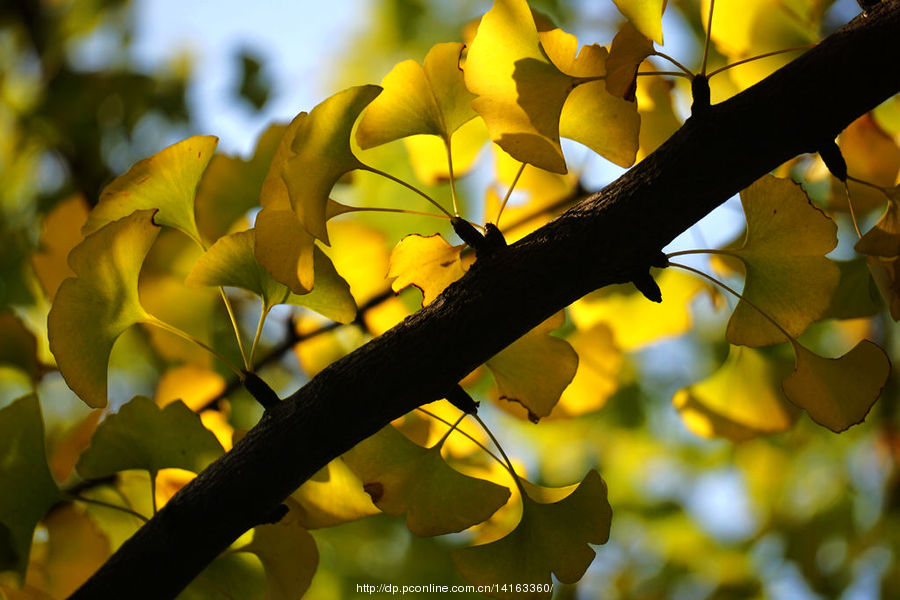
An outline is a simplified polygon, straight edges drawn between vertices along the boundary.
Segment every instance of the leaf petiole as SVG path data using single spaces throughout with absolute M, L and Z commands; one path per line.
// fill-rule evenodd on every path
M 74 502 L 80 502 L 99 506 L 126 513 L 137 518 L 145 523 L 149 521 L 147 517 L 130 508 L 121 506 L 103 501 L 81 496 L 77 494 L 68 493 L 64 494 L 66 498 Z
M 453 167 L 451 145 L 450 136 L 447 136 L 445 140 L 445 145 L 447 154 L 449 182 L 451 194 L 451 199 L 455 216 L 460 216 L 455 185 L 455 179 Z
M 847 195 L 847 199 L 849 211 L 854 228 L 858 238 L 862 238 L 861 230 L 860 230 L 853 205 L 852 199 L 850 193 L 849 187 L 847 181 L 842 181 L 845 192 Z
M 754 61 L 784 53 L 811 48 L 817 45 L 817 43 L 808 44 L 789 48 L 766 53 L 756 56 L 740 60 L 717 69 L 708 74 L 708 78 L 710 78 L 717 74 L 728 70 L 734 67 Z
M 256 331 L 249 353 L 247 370 L 252 372 L 254 363 L 253 360 L 261 335 L 265 321 L 269 312 L 269 308 L 263 299 L 261 302 L 261 311 Z
M 519 168 L 501 203 L 495 223 L 495 225 L 499 228 L 500 219 L 510 197 L 527 163 L 523 162 Z
M 366 165 L 362 165 L 361 169 L 384 177 L 414 192 L 422 197 L 432 204 L 449 218 L 454 216 L 439 203 L 429 195 L 415 186 L 388 173 Z
M 240 368 L 206 344 L 187 333 L 151 315 L 147 315 L 143 322 L 160 328 L 199 346 L 221 361 L 236 374 L 243 382 L 244 376 Z
M 518 489 L 523 499 L 528 497 L 523 485 L 509 458 L 503 449 L 499 442 L 483 420 L 476 414 L 473 414 L 473 416 L 485 432 L 487 433 L 505 461 L 505 466 L 513 478 Z
M 660 51 L 655 50 L 651 56 L 657 56 L 670 62 L 678 68 L 689 77 L 693 79 L 694 74 L 682 64 L 672 57 Z
M 703 58 L 700 72 L 701 76 L 706 76 L 706 72 L 711 36 L 712 24 L 715 0 L 710 0 L 710 4 L 706 35 Z
M 456 429 L 457 432 L 466 437 L 494 459 L 496 461 L 505 469 L 507 466 L 505 462 L 482 443 L 464 430 Z M 438 415 L 418 406 L 417 410 L 430 417 L 452 428 L 453 424 Z
M 691 249 L 687 250 L 677 251 L 666 255 L 667 259 L 679 256 L 688 255 L 701 254 L 734 255 L 734 252 L 722 249 Z

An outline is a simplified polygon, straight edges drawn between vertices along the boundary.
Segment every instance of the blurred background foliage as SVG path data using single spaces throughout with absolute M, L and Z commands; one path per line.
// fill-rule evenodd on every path
M 168 42 L 143 32 L 178 20 L 178 3 L 133 3 L 122 0 L 10 0 L 0 8 L 0 408 L 28 391 L 37 390 L 43 407 L 51 469 L 59 482 L 98 499 L 125 500 L 138 512 L 150 512 L 145 483 L 138 475 L 121 475 L 111 484 L 82 489 L 71 468 L 98 420 L 65 386 L 46 347 L 45 318 L 54 290 L 68 273 L 64 255 L 80 240 L 79 227 L 105 184 L 137 160 L 195 132 L 222 135 L 220 153 L 201 189 L 197 212 L 201 230 L 223 232 L 208 198 L 228 193 L 248 199 L 250 209 L 279 135 L 263 133 L 270 120 L 285 122 L 339 88 L 380 80 L 397 61 L 422 58 L 435 42 L 463 40 L 472 19 L 489 7 L 483 0 L 374 0 L 338 7 L 300 2 L 311 21 L 284 23 L 276 5 L 253 4 L 254 18 L 292 31 L 294 47 L 263 46 L 268 31 L 225 39 L 218 62 L 189 49 L 208 33 L 158 51 L 168 59 L 149 64 L 134 46 Z M 554 597 L 615 599 L 900 598 L 900 449 L 896 374 L 865 423 L 837 436 L 801 417 L 790 431 L 739 443 L 698 437 L 686 428 L 670 400 L 675 391 L 712 373 L 729 352 L 722 334 L 729 300 L 702 286 L 672 282 L 667 291 L 678 299 L 653 312 L 634 307 L 629 290 L 604 290 L 569 316 L 595 329 L 573 345 L 601 345 L 607 371 L 590 384 L 600 392 L 589 405 L 562 403 L 577 419 L 552 418 L 536 426 L 487 405 L 485 411 L 520 468 L 533 482 L 567 486 L 595 466 L 607 482 L 614 515 L 611 537 L 579 585 L 557 587 Z M 389 250 L 407 232 L 434 233 L 433 222 L 377 215 L 335 222 L 333 260 L 363 308 L 361 325 L 322 330 L 322 321 L 310 313 L 277 313 L 264 330 L 265 379 L 287 394 L 324 366 L 395 323 L 417 305 L 417 291 L 391 298 L 384 278 Z M 307 597 L 317 599 L 354 598 L 357 583 L 461 584 L 446 548 L 493 535 L 488 530 L 424 539 L 409 534 L 401 519 L 380 515 L 312 532 L 321 553 L 319 568 Z M 228 446 L 232 430 L 250 428 L 260 411 L 206 356 L 165 333 L 132 329 L 117 343 L 111 363 L 110 396 L 119 404 L 141 392 L 164 403 L 178 396 L 197 411 L 217 401 L 221 411 L 205 411 L 205 422 Z M 38 528 L 29 582 L 54 597 L 64 597 L 140 524 L 137 520 L 101 508 L 64 505 Z M 143 270 L 141 295 L 150 312 L 190 331 L 233 359 L 237 354 L 215 291 L 183 287 L 198 252 L 172 232 L 163 232 Z M 746 3 L 749 16 L 715 38 L 712 69 L 738 57 L 818 40 L 855 14 L 853 2 L 789 0 Z M 852 126 L 842 141 L 848 160 L 883 185 L 894 185 L 899 166 L 897 105 L 890 102 Z M 644 78 L 637 92 L 643 120 L 639 158 L 657 146 L 682 121 L 689 103 L 683 83 Z M 600 187 L 622 171 L 573 144 L 566 147 L 578 176 L 521 182 L 523 197 L 550 207 Z M 611 3 L 574 0 L 536 0 L 531 4 L 584 42 L 609 43 L 622 20 Z M 665 21 L 666 51 L 696 68 L 702 50 L 703 26 L 697 0 L 672 0 Z M 825 349 L 868 334 L 897 359 L 896 325 L 883 317 L 819 324 L 803 338 Z M 673 245 L 673 249 L 726 242 L 741 231 L 740 206 L 734 198 Z M 803 157 L 783 167 L 780 174 L 802 179 L 815 200 L 844 218 L 840 196 L 815 158 Z M 252 557 L 212 566 L 207 579 L 230 583 L 234 597 L 253 597 L 261 584 L 260 566 Z M 391 196 L 393 205 L 417 205 L 417 200 L 364 175 L 337 191 L 337 199 L 363 205 Z M 737 92 L 789 60 L 789 56 L 762 61 L 714 81 L 713 101 Z M 503 159 L 482 151 L 481 163 L 460 187 L 466 214 L 479 214 L 485 182 Z M 366 152 L 366 163 L 410 179 L 417 173 L 401 143 Z M 398 426 L 414 440 L 435 439 L 437 426 L 414 415 Z M 470 448 L 450 449 L 458 468 L 479 468 Z M 589 308 L 611 298 L 622 300 L 612 318 L 597 316 Z M 246 330 L 255 325 L 255 306 L 248 298 L 237 306 Z M 470 380 L 484 399 L 491 394 L 488 375 L 477 371 Z M 184 597 L 219 597 L 195 582 Z M 223 21 L 241 23 L 242 17 L 221 6 L 214 11 Z M 73 539 L 92 540 L 89 552 L 70 548 Z M 311 71 L 284 68 L 300 55 Z M 852 240 L 843 240 L 835 256 L 849 256 Z M 186 477 L 172 472 L 169 496 Z M 209 127 L 220 118 L 230 119 L 223 132 Z M 660 328 L 643 335 L 639 323 L 654 323 Z M 548 218 L 545 214 L 522 225 L 532 229 Z M 319 332 L 289 351 L 309 331 Z

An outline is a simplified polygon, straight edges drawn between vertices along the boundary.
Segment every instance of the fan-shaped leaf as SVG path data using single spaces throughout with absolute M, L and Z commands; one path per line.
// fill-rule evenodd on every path
M 569 343 L 549 334 L 564 324 L 564 314 L 560 312 L 533 329 L 485 363 L 494 376 L 502 399 L 517 402 L 528 410 L 529 418 L 534 421 L 549 415 L 565 389 L 575 376 L 578 364 L 578 356 Z
M 652 43 L 630 23 L 625 23 L 612 42 L 609 58 L 607 62 L 607 71 L 606 88 L 609 93 L 617 97 L 633 100 L 635 96 L 636 74 L 641 63 L 654 52 Z
M 154 155 L 135 164 L 128 172 L 116 179 L 105 188 L 96 207 L 92 211 L 83 230 L 86 235 L 95 232 L 106 224 L 120 219 L 138 210 L 158 209 L 154 218 L 157 224 L 177 228 L 198 241 L 200 236 L 196 223 L 194 202 L 200 180 L 213 155 L 218 139 L 213 136 L 194 136 L 166 148 Z
M 640 33 L 660 44 L 663 44 L 662 16 L 666 8 L 667 0 L 613 0 L 621 13 L 629 19 Z
M 567 490 L 551 490 L 538 494 L 536 485 L 526 487 L 529 496 L 524 498 L 520 524 L 506 537 L 488 544 L 453 551 L 454 562 L 462 575 L 471 582 L 486 585 L 499 582 L 511 582 L 508 591 L 490 591 L 487 595 L 497 598 L 551 598 L 551 572 L 562 583 L 574 583 L 582 577 L 595 555 L 589 544 L 602 544 L 608 541 L 612 514 L 607 498 L 606 485 L 595 470 L 591 470 L 575 490 L 560 498 Z M 527 587 L 517 590 L 514 584 L 545 584 L 539 589 Z M 531 498 L 532 494 L 541 498 Z
M 69 264 L 78 276 L 64 280 L 58 290 L 48 317 L 50 348 L 56 358 L 61 373 L 70 387 L 91 407 L 104 407 L 107 402 L 107 365 L 114 342 L 127 327 L 152 317 L 142 308 L 138 295 L 138 278 L 143 261 L 159 231 L 153 220 L 153 211 L 140 211 L 107 225 L 90 235 L 69 254 Z
M 87 479 L 102 478 L 127 469 L 143 469 L 154 475 L 164 468 L 178 468 L 198 473 L 224 452 L 212 432 L 204 428 L 198 415 L 189 409 L 180 401 L 173 402 L 161 409 L 151 400 L 142 396 L 136 396 L 116 413 L 109 416 L 99 425 L 88 449 L 80 458 L 76 467 L 79 474 Z
M 792 340 L 796 358 L 795 371 L 782 385 L 788 400 L 807 411 L 816 422 L 838 433 L 863 421 L 886 383 L 891 369 L 890 361 L 882 349 L 868 340 L 863 340 L 850 351 L 837 359 L 827 359 L 812 352 Z
M 451 246 L 439 233 L 426 237 L 416 234 L 405 236 L 392 252 L 388 278 L 394 278 L 392 288 L 396 293 L 411 285 L 420 289 L 423 293 L 423 306 L 430 303 L 449 285 L 464 275 L 467 269 L 460 255 L 465 245 Z
M 441 444 L 426 449 L 413 443 L 391 426 L 387 426 L 371 437 L 358 444 L 344 456 L 345 462 L 360 479 L 374 502 L 383 512 L 396 516 L 407 513 L 406 523 L 410 531 L 421 536 L 431 536 L 460 531 L 487 519 L 509 499 L 509 490 L 495 484 L 463 475 L 449 466 L 441 456 Z
M 857 243 L 855 248 L 858 252 L 869 255 L 885 257 L 895 257 L 900 256 L 900 208 L 898 204 L 900 200 L 900 187 L 894 187 L 887 191 L 888 202 L 886 210 L 878 222 Z
M 45 451 L 43 421 L 37 396 L 31 395 L 22 398 L 0 410 L 0 491 L 0 551 L 0 571 L 13 570 L 22 576 L 28 563 L 34 528 L 50 507 L 60 500 L 61 494 L 49 471 Z
M 722 252 L 739 257 L 744 262 L 747 274 L 742 299 L 738 304 L 728 324 L 726 338 L 734 345 L 763 346 L 785 341 L 784 336 L 760 311 L 764 311 L 793 337 L 797 337 L 826 311 L 840 278 L 839 268 L 824 256 L 837 245 L 837 227 L 826 215 L 812 205 L 800 186 L 792 182 L 766 175 L 740 193 L 747 221 L 747 233 L 742 248 Z
M 300 524 L 307 529 L 313 529 L 331 526 L 360 519 L 380 512 L 373 502 L 371 496 L 364 490 L 362 482 L 347 466 L 343 459 L 335 459 L 322 468 L 290 496 L 298 503 L 297 511 Z

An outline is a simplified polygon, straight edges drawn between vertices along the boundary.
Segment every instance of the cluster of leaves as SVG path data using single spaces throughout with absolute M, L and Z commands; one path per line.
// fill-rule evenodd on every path
M 308 376 L 433 300 L 475 261 L 481 234 L 455 247 L 440 233 L 406 235 L 386 254 L 383 235 L 356 214 L 387 212 L 396 231 L 409 232 L 407 223 L 439 218 L 455 225 L 500 230 L 509 242 L 523 236 L 575 201 L 581 193 L 577 175 L 569 174 L 562 138 L 573 139 L 622 168 L 645 156 L 679 126 L 668 76 L 690 80 L 728 71 L 728 94 L 754 81 L 715 64 L 743 62 L 751 51 L 774 51 L 814 40 L 820 12 L 801 28 L 763 0 L 748 3 L 772 31 L 794 23 L 773 49 L 753 38 L 757 31 L 730 17 L 731 3 L 699 14 L 716 48 L 695 75 L 659 50 L 666 2 L 615 1 L 627 20 L 608 47 L 583 45 L 521 0 L 496 0 L 491 10 L 464 32 L 465 43 L 438 43 L 422 60 L 397 63 L 379 85 L 351 86 L 262 135 L 251 159 L 216 153 L 216 137 L 193 136 L 141 161 L 106 187 L 90 213 L 79 198 L 59 205 L 45 223 L 45 247 L 33 267 L 55 279 L 46 340 L 65 383 L 93 410 L 48 446 L 39 400 L 30 393 L 0 409 L 0 483 L 19 492 L 0 498 L 0 567 L 11 576 L 0 580 L 0 593 L 10 598 L 62 597 L 69 593 L 157 508 L 238 439 L 259 415 L 225 399 L 223 371 L 244 382 L 255 370 L 266 321 L 277 305 L 303 307 L 291 324 L 300 365 Z M 691 329 L 690 302 L 704 290 L 721 301 L 708 279 L 739 298 L 725 330 L 729 356 L 712 376 L 675 392 L 673 402 L 687 427 L 697 435 L 742 441 L 792 428 L 802 408 L 818 423 L 837 433 L 863 421 L 889 378 L 890 360 L 868 337 L 876 334 L 869 318 L 880 311 L 865 260 L 837 262 L 826 257 L 837 245 L 837 225 L 796 183 L 768 175 L 740 194 L 747 226 L 743 238 L 718 249 L 680 251 L 668 256 L 709 253 L 719 277 L 745 279 L 741 294 L 694 267 L 656 273 L 665 304 L 653 305 L 628 285 L 593 293 L 543 323 L 488 361 L 462 384 L 496 399 L 501 409 L 525 420 L 557 423 L 600 410 L 628 378 L 628 353 Z M 609 540 L 612 512 L 596 459 L 558 488 L 528 482 L 525 467 L 510 460 L 482 420 L 443 400 L 397 421 L 324 468 L 287 499 L 288 513 L 278 524 L 257 527 L 210 566 L 183 597 L 298 597 L 309 587 L 320 557 L 311 531 L 382 514 L 406 517 L 406 527 L 418 537 L 465 531 L 471 545 L 451 553 L 460 575 L 473 583 L 576 583 L 594 560 L 592 545 Z M 856 124 L 839 140 L 854 178 L 889 198 L 887 213 L 858 243 L 895 315 L 898 290 L 892 270 L 898 255 L 897 188 L 855 170 L 853 156 L 862 145 Z M 110 369 L 121 344 L 149 347 L 159 373 L 153 400 L 139 395 L 108 413 Z M 472 223 L 462 218 L 472 203 L 461 187 L 489 144 L 497 180 L 482 193 L 485 218 Z M 831 360 L 814 351 L 822 339 L 797 339 L 821 321 L 836 319 L 858 323 L 839 330 L 841 357 Z M 385 181 L 441 212 L 383 206 Z M 36 344 L 28 329 L 14 316 L 4 316 L 4 348 Z M 420 188 L 384 168 L 405 147 Z M 641 70 L 654 55 L 677 65 L 677 73 Z M 3 359 L 36 380 L 38 367 L 19 356 Z M 239 316 L 259 317 L 252 341 L 246 345 Z M 829 186 L 829 213 L 853 206 Z M 785 369 L 785 342 L 794 354 L 794 370 Z M 218 362 L 195 356 L 198 345 Z

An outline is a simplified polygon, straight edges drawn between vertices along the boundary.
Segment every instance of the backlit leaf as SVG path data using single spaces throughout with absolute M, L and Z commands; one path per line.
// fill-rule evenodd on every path
M 875 316 L 882 308 L 878 287 L 872 276 L 865 257 L 861 257 L 856 259 L 847 261 L 834 261 L 840 270 L 840 281 L 828 307 L 822 318 L 845 319 L 851 319 Z
M 636 74 L 641 63 L 654 52 L 653 46 L 649 39 L 635 28 L 631 23 L 625 23 L 612 42 L 609 58 L 607 62 L 607 71 L 606 88 L 611 95 L 621 98 L 627 98 L 629 94 L 633 100 Z
M 897 271 L 900 266 L 900 260 L 895 258 L 889 259 L 883 259 L 876 257 L 869 257 L 866 264 L 869 268 L 882 296 L 887 304 L 892 318 L 896 321 L 900 320 L 900 272 Z
M 551 584 L 551 572 L 561 583 L 574 583 L 582 577 L 595 555 L 589 544 L 604 544 L 609 538 L 612 511 L 607 500 L 606 485 L 595 470 L 591 470 L 576 489 L 561 499 L 559 493 L 549 493 L 540 498 L 524 497 L 521 521 L 513 531 L 502 539 L 483 545 L 454 550 L 452 555 L 459 572 L 471 583 L 488 585 L 499 582 L 513 582 L 517 584 Z M 551 592 L 548 585 L 546 592 L 490 591 L 487 595 L 497 598 L 551 598 Z M 527 486 L 528 494 L 535 493 L 536 486 Z
M 886 210 L 880 219 L 857 243 L 855 248 L 858 252 L 869 255 L 885 257 L 895 257 L 900 256 L 900 208 L 898 204 L 900 200 L 900 187 L 892 187 L 886 193 L 888 200 Z
M 262 563 L 266 574 L 266 587 L 264 600 L 296 600 L 302 597 L 309 586 L 318 565 L 319 555 L 314 539 L 299 523 L 295 514 L 291 511 L 276 524 L 258 526 L 254 530 L 252 542 L 238 550 L 242 552 L 250 552 L 256 555 Z
M 74 196 L 58 204 L 44 219 L 40 241 L 41 249 L 32 255 L 32 263 L 47 297 L 52 299 L 63 280 L 74 275 L 67 262 L 68 253 L 83 239 L 81 229 L 88 217 L 88 207 L 82 196 Z
M 426 449 L 413 443 L 391 426 L 387 426 L 374 435 L 360 443 L 344 455 L 345 462 L 363 483 L 364 487 L 376 505 L 385 513 L 396 516 L 407 514 L 406 525 L 412 533 L 423 537 L 461 531 L 488 518 L 509 499 L 509 489 L 486 481 L 465 476 L 450 467 L 441 456 L 441 444 Z
M 784 341 L 784 335 L 750 303 L 764 311 L 793 337 L 797 337 L 813 322 L 823 315 L 838 284 L 840 275 L 838 267 L 824 256 L 837 245 L 837 227 L 825 214 L 812 205 L 800 186 L 792 182 L 766 175 L 740 193 L 747 222 L 747 233 L 742 247 L 733 251 L 723 251 L 743 260 L 747 274 L 743 295 L 745 299 L 739 302 L 728 324 L 726 335 L 728 341 L 735 345 L 764 346 Z
M 689 430 L 703 437 L 724 437 L 737 442 L 763 434 L 785 431 L 793 425 L 795 413 L 785 400 L 778 385 L 780 375 L 777 366 L 761 352 L 750 348 L 731 346 L 726 362 L 712 375 L 700 382 L 678 390 L 672 400 Z
M 363 488 L 362 482 L 347 466 L 342 459 L 334 459 L 311 477 L 290 496 L 298 503 L 297 512 L 300 524 L 307 529 L 313 529 L 332 526 L 366 517 L 380 512 L 373 502 L 371 497 Z
M 642 34 L 660 44 L 663 44 L 662 16 L 666 8 L 667 0 L 613 0 L 622 14 L 627 17 Z
M 218 139 L 213 136 L 194 136 L 166 148 L 154 155 L 138 162 L 126 173 L 116 179 L 105 188 L 96 207 L 92 210 L 83 231 L 86 235 L 95 232 L 108 223 L 119 220 L 138 210 L 157 209 L 154 219 L 157 224 L 177 228 L 198 241 L 200 237 L 196 222 L 194 202 L 200 180 L 213 155 Z
M 403 140 L 408 152 L 410 162 L 418 179 L 424 183 L 430 185 L 449 180 L 449 171 L 445 143 L 435 136 L 422 134 L 407 137 Z M 474 119 L 461 126 L 453 135 L 451 147 L 454 176 L 459 177 L 466 174 L 473 166 L 478 155 L 489 139 L 484 123 L 481 119 Z
M 887 382 L 891 367 L 890 361 L 882 349 L 868 340 L 863 340 L 847 353 L 836 359 L 829 359 L 819 356 L 792 340 L 796 358 L 795 370 L 783 384 L 784 392 L 790 401 L 807 411 L 813 420 L 837 433 L 863 421 Z
M 37 396 L 31 395 L 20 399 L 0 410 L 0 491 L 0 526 L 0 534 L 5 533 L 6 540 L 0 539 L 0 550 L 5 546 L 4 561 L 0 563 L 0 572 L 11 570 L 23 576 L 28 562 L 34 529 L 49 508 L 61 499 L 61 494 L 49 471 L 44 446 L 44 426 Z
M 178 468 L 198 473 L 219 456 L 224 451 L 212 433 L 203 427 L 199 416 L 186 407 L 181 401 L 174 402 L 161 409 L 151 400 L 142 396 L 137 396 L 114 413 L 110 415 L 101 423 L 93 437 L 89 448 L 81 457 L 76 468 L 81 476 L 90 479 L 102 478 L 127 469 L 142 469 L 154 474 L 165 468 Z
M 578 356 L 569 343 L 549 334 L 564 324 L 564 313 L 560 312 L 545 321 L 517 340 L 485 363 L 492 373 L 497 383 L 501 399 L 519 403 L 527 409 L 529 418 L 534 421 L 549 415 L 563 392 L 575 375 L 578 364 Z
M 661 77 L 638 77 L 636 95 L 641 123 L 639 135 L 639 148 L 637 159 L 641 160 L 654 151 L 676 131 L 681 125 L 681 121 L 674 110 L 672 100 L 673 82 Z
M 564 102 L 572 88 L 573 79 L 554 66 L 542 51 L 535 22 L 525 0 L 496 0 L 491 10 L 482 17 L 477 33 L 469 49 L 464 69 L 466 86 L 478 96 L 471 105 L 483 117 L 493 141 L 518 160 L 558 173 L 565 173 L 567 169 L 559 142 L 559 121 Z
M 452 134 L 463 124 L 476 116 L 471 106 L 474 95 L 466 88 L 459 62 L 463 46 L 459 43 L 444 43 L 433 46 L 426 56 L 423 65 L 413 60 L 406 60 L 396 65 L 382 81 L 383 92 L 368 106 L 357 129 L 356 138 L 361 148 L 365 149 L 415 134 L 428 134 L 441 137 L 448 143 Z
M 109 224 L 86 237 L 69 255 L 69 263 L 77 277 L 64 280 L 58 290 L 48 317 L 50 346 L 62 374 L 71 389 L 93 408 L 107 405 L 107 365 L 114 342 L 128 326 L 151 318 L 141 305 L 138 295 L 138 277 L 144 259 L 160 230 L 153 222 L 153 211 L 140 211 Z
M 329 240 L 326 227 L 328 195 L 338 179 L 347 173 L 363 166 L 352 152 L 350 142 L 351 130 L 359 114 L 382 91 L 379 86 L 365 85 L 346 89 L 330 97 L 318 105 L 304 118 L 299 120 L 290 148 L 291 152 L 283 166 L 282 176 L 286 184 L 291 204 L 300 222 L 309 233 L 327 244 Z
M 618 388 L 618 374 L 623 362 L 622 351 L 615 345 L 612 332 L 606 324 L 598 323 L 588 329 L 576 331 L 566 339 L 578 355 L 578 363 L 575 375 L 551 413 L 551 417 L 574 417 L 601 409 L 605 405 L 606 401 Z
M 449 285 L 463 276 L 467 272 L 460 254 L 466 245 L 452 246 L 439 234 L 425 237 L 417 234 L 405 236 L 392 252 L 388 277 L 393 279 L 392 288 L 396 293 L 411 285 L 420 289 L 423 293 L 423 306 L 431 302 Z

